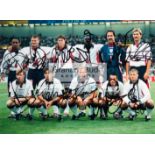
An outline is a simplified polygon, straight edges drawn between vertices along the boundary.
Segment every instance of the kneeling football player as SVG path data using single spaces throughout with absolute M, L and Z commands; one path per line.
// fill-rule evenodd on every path
M 139 110 L 144 110 L 145 120 L 147 121 L 151 119 L 151 111 L 153 110 L 154 106 L 153 100 L 151 98 L 150 92 L 145 82 L 143 82 L 140 78 L 139 80 L 138 70 L 134 68 L 132 68 L 129 72 L 129 80 L 125 85 L 125 92 L 127 95 L 127 96 L 123 98 L 124 102 L 128 104 L 129 120 L 134 120 L 137 114 L 136 115 L 136 110 L 141 109 Z
M 87 75 L 87 70 L 85 66 L 83 66 L 78 68 L 78 76 L 74 77 L 71 83 L 69 88 L 70 92 L 71 96 L 70 94 L 69 104 L 71 111 L 72 109 L 73 114 L 72 118 L 73 120 L 78 118 L 79 117 L 77 109 L 78 107 L 83 110 L 84 109 L 88 106 L 90 107 L 90 116 L 91 118 L 93 114 L 92 111 L 92 107 L 89 106 L 91 106 L 93 102 L 93 98 L 96 97 L 96 90 L 97 88 L 95 80 Z
M 38 94 L 36 99 L 32 99 L 29 101 L 29 105 L 31 106 L 35 106 L 40 111 L 43 118 L 44 119 L 46 119 L 48 116 L 47 110 L 53 105 L 57 105 L 59 107 L 59 111 L 60 115 L 58 116 L 58 120 L 62 120 L 62 114 L 67 105 L 66 100 L 63 99 L 62 92 L 63 88 L 60 81 L 58 79 L 54 78 L 54 76 L 53 72 L 48 69 L 50 68 L 45 68 L 44 71 L 44 79 L 40 81 L 37 90 L 38 90 Z M 32 116 L 32 113 L 29 114 Z
M 122 82 L 118 81 L 117 76 L 115 73 L 111 73 L 109 77 L 109 80 L 104 82 L 99 90 L 100 93 L 99 98 L 95 98 L 93 99 L 94 103 L 98 103 L 100 107 L 100 118 L 103 119 L 107 119 L 108 115 L 108 110 L 109 110 L 110 106 L 116 106 L 117 109 L 113 112 L 109 112 L 112 113 L 115 119 L 119 119 L 119 118 L 123 117 L 122 112 L 122 111 L 127 109 L 127 103 L 126 105 L 123 101 L 124 91 L 124 87 Z
M 26 103 L 27 105 L 28 100 L 32 98 L 33 93 L 33 89 L 32 84 L 29 80 L 26 79 L 25 71 L 23 70 L 17 70 L 16 73 L 16 80 L 11 83 L 10 84 L 10 91 L 9 89 L 10 96 L 9 100 L 7 102 L 7 106 L 11 111 L 11 113 L 17 120 L 20 119 L 21 114 L 23 111 L 23 107 Z

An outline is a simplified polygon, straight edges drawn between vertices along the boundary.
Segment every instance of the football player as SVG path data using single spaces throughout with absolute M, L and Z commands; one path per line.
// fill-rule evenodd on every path
M 74 77 L 71 83 L 69 88 L 70 92 L 70 94 L 69 105 L 73 113 L 72 119 L 78 119 L 76 118 L 80 117 L 77 110 L 78 106 L 81 109 L 85 109 L 86 107 L 91 105 L 93 101 L 93 98 L 96 97 L 96 93 L 97 87 L 95 80 L 87 75 L 87 70 L 85 66 L 80 66 L 78 69 L 78 76 Z M 92 111 L 92 107 L 89 108 L 91 108 L 90 112 L 90 116 L 93 120 L 94 116 L 93 114 Z M 93 115 L 93 117 L 91 116 Z
M 129 116 L 129 120 L 134 120 L 136 116 L 136 110 L 140 109 L 143 110 L 144 110 L 145 120 L 147 121 L 151 119 L 151 111 L 153 110 L 154 106 L 153 99 L 152 101 L 151 96 L 148 88 L 145 82 L 140 79 L 139 78 L 138 70 L 133 68 L 129 71 L 129 81 L 124 85 L 125 89 L 124 89 L 127 96 L 123 99 L 126 104 L 128 104 L 129 108 L 128 107 Z
M 35 100 L 34 98 L 29 101 L 30 112 L 29 113 L 29 118 L 31 121 L 33 113 L 35 106 L 40 111 L 43 118 L 44 119 L 46 119 L 48 115 L 47 112 L 47 111 L 50 107 L 54 105 L 58 106 L 59 114 L 60 112 L 58 119 L 61 120 L 62 120 L 62 115 L 64 111 L 65 107 L 66 109 L 67 104 L 66 100 L 64 100 L 62 96 L 63 88 L 61 83 L 58 79 L 54 78 L 54 74 L 53 73 L 49 68 L 45 68 L 44 71 L 44 76 L 45 78 L 39 82 L 39 84 L 37 88 L 37 97 Z
M 124 92 L 124 88 L 123 83 L 119 81 L 115 72 L 114 72 L 112 73 L 111 73 L 108 80 L 102 84 L 102 86 L 99 90 L 99 94 L 100 94 L 98 98 L 94 98 L 93 102 L 97 104 L 98 103 L 101 109 L 101 111 L 100 115 L 101 119 L 107 119 L 108 115 L 108 111 L 109 107 L 110 106 L 114 105 L 118 107 L 116 111 L 114 113 L 114 118 L 118 119 L 122 117 L 123 117 L 122 112 L 122 110 L 126 110 L 128 105 L 123 102 Z
M 10 88 L 9 86 L 10 90 L 9 89 L 10 93 L 10 97 L 8 101 L 7 102 L 7 106 L 11 111 L 11 113 L 17 120 L 20 119 L 21 114 L 23 111 L 23 106 L 27 104 L 28 101 L 32 98 L 33 94 L 33 90 L 32 83 L 28 80 L 26 78 L 25 71 L 20 69 L 16 71 L 16 80 L 11 83 L 10 84 Z

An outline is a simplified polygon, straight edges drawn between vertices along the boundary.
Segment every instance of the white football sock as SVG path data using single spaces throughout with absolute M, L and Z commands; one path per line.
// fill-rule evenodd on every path
M 69 114 L 69 107 L 67 103 L 67 106 L 64 110 L 65 115 L 66 114 Z
M 74 115 L 77 116 L 78 114 L 78 112 L 77 105 L 74 106 L 70 108 Z
M 119 113 L 123 110 L 121 108 L 117 108 L 119 109 L 115 112 Z
M 47 111 L 44 106 L 42 106 L 39 108 L 38 109 L 43 115 L 47 115 Z
M 24 109 L 24 105 L 20 105 L 22 106 L 18 107 L 17 112 L 18 114 L 22 113 Z
M 150 109 L 146 108 L 145 113 L 144 111 L 145 116 L 149 116 L 151 113 L 153 109 Z
M 59 107 L 59 113 L 62 115 L 63 114 L 65 109 L 61 107 Z
M 134 110 L 132 110 L 129 106 L 127 110 L 129 114 L 134 115 L 136 114 Z
M 86 113 L 86 109 L 82 110 L 79 111 L 85 113 Z
M 35 108 L 30 107 L 29 110 L 29 115 L 33 115 Z
M 90 105 L 89 111 L 89 115 L 92 115 L 94 112 L 94 108 Z
M 58 106 L 54 105 L 53 107 L 53 111 L 55 114 L 59 114 L 59 111 Z
M 15 105 L 12 109 L 11 107 L 11 112 L 14 112 L 14 114 L 17 114 L 17 110 L 18 110 L 16 106 Z
M 11 111 L 11 115 L 14 116 L 15 116 L 15 112 Z

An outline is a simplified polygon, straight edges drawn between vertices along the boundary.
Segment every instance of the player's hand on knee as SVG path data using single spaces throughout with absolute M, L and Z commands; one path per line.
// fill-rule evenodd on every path
M 106 102 L 102 99 L 99 99 L 99 100 L 98 104 L 101 105 L 102 105 Z
M 136 102 L 134 106 L 135 109 L 139 108 L 139 107 L 141 103 L 140 102 Z
M 135 108 L 135 103 L 130 102 L 132 103 L 129 104 L 130 108 Z
M 82 103 L 82 106 L 86 106 L 88 102 L 86 101 L 88 100 L 84 100 Z
M 17 99 L 14 100 L 16 105 L 20 105 L 22 103 Z
M 119 106 L 119 103 L 117 101 L 113 101 L 115 102 L 112 102 L 114 106 Z
M 34 98 L 30 98 L 28 101 L 29 106 L 30 105 L 34 104 L 34 103 L 36 99 Z
M 78 106 L 83 106 L 83 100 L 81 98 L 77 98 L 76 102 Z
M 51 105 L 48 101 L 44 101 L 44 103 L 46 107 L 46 109 L 49 109 Z
M 83 106 L 87 106 L 89 104 L 90 100 L 90 99 L 87 98 L 83 100 Z
M 79 96 L 78 95 L 76 101 L 78 102 L 82 102 L 83 101 L 81 97 Z

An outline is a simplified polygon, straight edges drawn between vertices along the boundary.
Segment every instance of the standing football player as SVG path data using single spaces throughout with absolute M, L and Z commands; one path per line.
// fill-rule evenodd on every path
M 150 46 L 148 43 L 144 43 L 142 40 L 142 33 L 141 29 L 137 28 L 136 27 L 133 31 L 133 37 L 134 43 L 130 45 L 127 49 L 126 54 L 126 62 L 127 60 L 126 67 L 126 80 L 130 79 L 129 78 L 129 69 L 131 68 L 135 68 L 137 69 L 139 74 L 139 78 L 144 81 L 144 82 L 148 84 L 149 75 L 150 71 L 152 56 L 152 54 Z
M 21 44 L 19 39 L 17 38 L 13 38 L 11 41 L 11 46 L 7 49 L 9 50 L 6 50 L 3 56 L 2 62 L 1 65 L 1 78 L 3 81 L 7 73 L 8 75 L 8 91 L 9 89 L 9 84 L 15 80 L 16 78 L 16 72 L 20 67 L 21 69 L 21 63 L 20 61 L 22 58 L 20 54 L 21 49 L 20 48 L 20 44 Z
M 50 53 L 51 48 L 49 47 L 44 47 L 40 45 L 40 41 L 41 41 L 39 36 L 37 35 L 33 35 L 31 38 L 31 43 L 30 47 L 26 47 L 21 50 L 21 53 L 26 57 L 23 59 L 27 59 L 28 71 L 28 73 L 27 78 L 32 81 L 33 85 L 34 90 L 38 84 L 44 77 L 43 68 L 45 67 L 48 60 L 48 56 Z
M 124 64 L 125 62 L 126 53 L 125 52 L 119 44 L 118 46 L 115 40 L 115 32 L 112 30 L 108 30 L 106 34 L 107 40 L 107 44 L 105 44 L 102 48 L 100 52 L 100 55 L 101 61 L 107 64 L 107 79 L 109 79 L 110 74 L 115 71 L 117 75 L 118 80 L 122 82 L 123 80 L 122 76 L 122 72 L 120 68 L 120 66 Z

